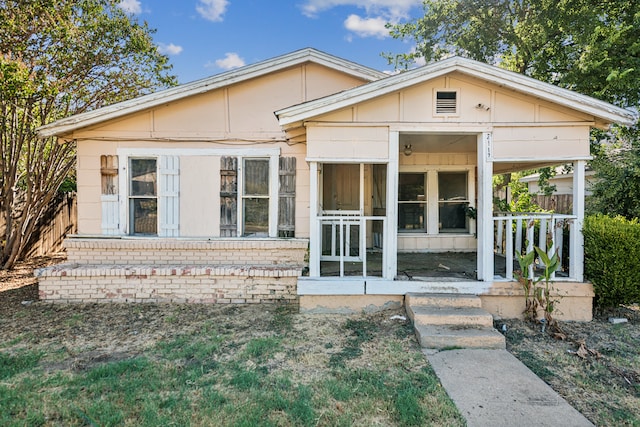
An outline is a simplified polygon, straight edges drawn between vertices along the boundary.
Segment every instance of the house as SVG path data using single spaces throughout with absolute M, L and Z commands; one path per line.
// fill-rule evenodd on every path
M 525 176 L 519 179 L 520 182 L 526 183 L 529 191 L 533 196 L 532 201 L 544 209 L 561 213 L 571 213 L 573 200 L 573 171 L 562 166 L 555 167 L 555 175 L 548 179 L 548 185 L 553 186 L 555 188 L 552 194 L 548 196 L 543 194 L 543 190 L 539 183 L 540 174 L 536 173 Z M 591 196 L 591 187 L 594 181 L 595 171 L 589 168 L 585 169 L 585 197 Z
M 346 311 L 400 305 L 408 292 L 472 293 L 481 296 L 483 307 L 500 316 L 520 316 L 523 300 L 519 285 L 514 281 L 513 258 L 525 241 L 550 238 L 559 249 L 566 246 L 552 230 L 569 229 L 568 269 L 556 275 L 564 319 L 590 320 L 593 289 L 584 281 L 581 224 L 583 218 L 585 162 L 589 159 L 589 132 L 592 127 L 605 128 L 613 122 L 631 124 L 634 114 L 606 103 L 479 62 L 456 57 L 390 76 L 310 48 L 42 126 L 38 131 L 42 137 L 57 136 L 60 142 L 78 144 L 78 234 L 66 240 L 68 263 L 38 271 L 41 298 L 53 301 L 135 301 L 260 302 L 280 300 L 298 302 L 302 310 Z M 495 215 L 492 208 L 492 175 L 568 162 L 574 164 L 573 215 L 536 217 L 536 231 L 531 217 Z M 468 263 L 463 275 L 451 266 Z

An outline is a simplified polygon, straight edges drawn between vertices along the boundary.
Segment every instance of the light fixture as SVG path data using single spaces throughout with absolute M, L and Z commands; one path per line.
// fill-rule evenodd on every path
M 403 149 L 404 155 L 409 156 L 412 154 L 412 145 L 410 144 L 405 144 L 404 147 L 404 151 Z

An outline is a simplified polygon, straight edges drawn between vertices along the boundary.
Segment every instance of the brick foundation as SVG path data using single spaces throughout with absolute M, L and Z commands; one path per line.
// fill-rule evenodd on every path
M 213 265 L 264 265 L 268 266 L 279 265 L 302 266 L 309 242 L 305 239 L 260 239 L 226 238 L 209 240 L 171 239 L 106 238 L 102 239 L 86 238 L 69 238 L 64 241 L 68 262 L 86 265 Z
M 65 241 L 68 257 L 67 263 L 36 270 L 41 299 L 54 302 L 181 302 L 204 303 L 258 303 L 282 301 L 297 303 L 297 279 L 302 273 L 308 241 L 301 239 L 230 239 L 208 240 L 132 239 L 96 239 L 72 238 Z

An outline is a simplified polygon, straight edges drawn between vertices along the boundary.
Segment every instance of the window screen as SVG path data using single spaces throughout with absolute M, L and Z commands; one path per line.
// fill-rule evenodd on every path
M 468 222 L 466 214 L 469 205 L 467 179 L 467 172 L 441 172 L 438 174 L 439 206 L 439 232 L 464 232 L 468 231 Z
M 269 159 L 244 159 L 243 178 L 243 236 L 268 236 L 269 232 Z
M 129 217 L 131 234 L 157 234 L 157 170 L 156 159 L 130 159 L 130 175 L 129 206 L 130 212 Z

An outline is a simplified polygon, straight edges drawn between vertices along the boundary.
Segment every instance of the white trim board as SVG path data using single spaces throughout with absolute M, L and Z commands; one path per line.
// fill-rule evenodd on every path
M 150 147 L 148 148 L 117 148 L 117 155 L 129 157 L 134 156 L 149 156 L 155 157 L 163 155 L 192 156 L 227 156 L 250 157 L 267 157 L 280 155 L 280 148 L 154 148 Z

